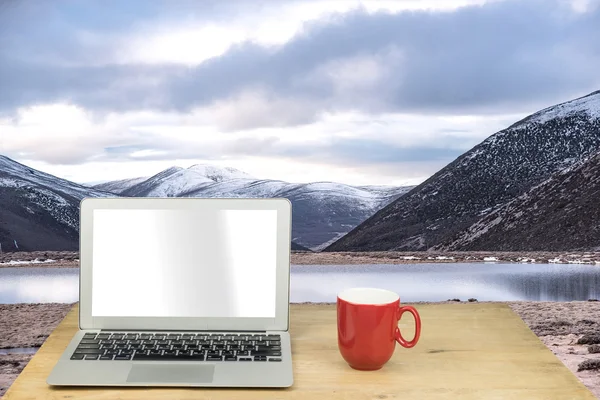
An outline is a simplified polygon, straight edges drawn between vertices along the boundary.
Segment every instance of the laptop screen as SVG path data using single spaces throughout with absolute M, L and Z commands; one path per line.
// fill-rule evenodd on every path
M 276 306 L 276 272 L 277 210 L 220 210 L 126 209 L 99 209 L 93 211 L 92 317 L 161 317 L 274 318 Z

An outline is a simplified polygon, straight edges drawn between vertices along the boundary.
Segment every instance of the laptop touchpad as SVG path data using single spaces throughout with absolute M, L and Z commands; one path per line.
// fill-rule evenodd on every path
M 214 365 L 181 365 L 173 364 L 169 365 L 149 364 L 133 364 L 127 378 L 127 383 L 163 383 L 167 384 L 188 383 L 208 383 L 212 382 L 214 373 Z

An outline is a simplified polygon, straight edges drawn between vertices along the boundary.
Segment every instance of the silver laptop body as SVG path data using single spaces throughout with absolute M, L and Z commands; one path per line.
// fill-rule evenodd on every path
M 119 198 L 83 199 L 80 212 L 80 283 L 79 328 L 47 379 L 49 385 L 79 386 L 290 387 L 293 383 L 289 322 L 289 289 L 291 233 L 291 204 L 285 199 Z

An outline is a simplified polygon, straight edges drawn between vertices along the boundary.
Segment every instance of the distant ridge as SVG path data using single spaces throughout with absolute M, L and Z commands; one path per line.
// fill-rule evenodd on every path
M 93 187 L 105 189 L 112 187 L 115 193 L 122 196 L 143 197 L 258 198 L 286 197 L 291 201 L 293 206 L 292 239 L 296 244 L 312 250 L 318 250 L 346 233 L 382 207 L 410 190 L 413 187 L 353 186 L 331 182 L 316 182 L 301 184 L 291 183 L 278 180 L 260 179 L 233 168 L 199 164 L 188 168 L 172 167 L 158 173 L 146 179 L 137 178 L 105 183 Z

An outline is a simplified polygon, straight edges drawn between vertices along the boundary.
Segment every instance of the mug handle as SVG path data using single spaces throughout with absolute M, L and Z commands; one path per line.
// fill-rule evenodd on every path
M 416 324 L 414 338 L 410 341 L 408 341 L 403 338 L 400 332 L 399 327 L 396 327 L 395 332 L 395 340 L 402 346 L 406 348 L 410 348 L 414 347 L 417 343 L 419 339 L 421 331 L 421 322 L 420 317 L 417 311 L 414 307 L 410 306 L 403 306 L 398 309 L 398 322 L 406 311 L 407 312 L 411 313 L 413 316 Z

